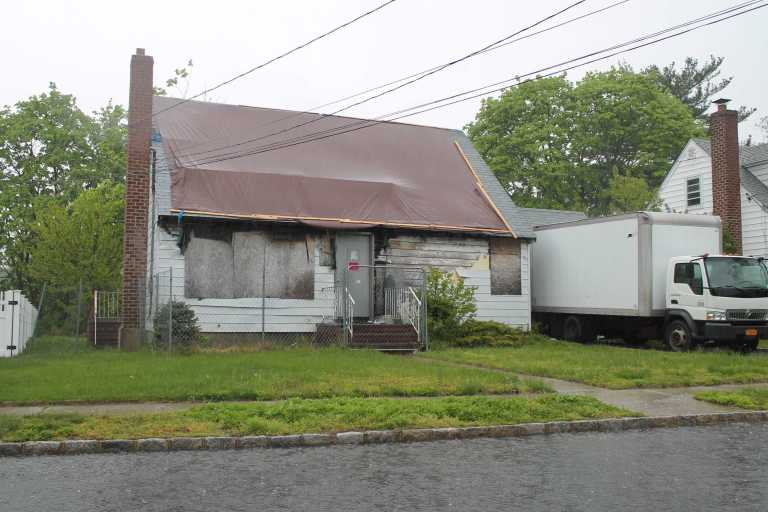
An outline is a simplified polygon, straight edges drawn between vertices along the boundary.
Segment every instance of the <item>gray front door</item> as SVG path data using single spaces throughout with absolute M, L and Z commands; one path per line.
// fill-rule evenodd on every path
M 367 266 L 371 264 L 371 246 L 372 236 L 365 234 L 337 234 L 336 239 L 336 280 L 339 286 L 348 288 L 355 302 L 354 309 L 354 317 L 370 317 L 371 311 L 371 269 Z

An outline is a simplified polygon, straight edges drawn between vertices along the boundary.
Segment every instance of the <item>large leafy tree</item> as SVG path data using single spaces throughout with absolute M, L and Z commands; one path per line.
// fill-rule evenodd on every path
M 29 250 L 30 262 L 27 268 L 29 276 L 34 283 L 47 283 L 47 291 L 41 332 L 69 332 L 80 303 L 81 326 L 87 309 L 87 302 L 90 290 L 114 290 L 119 288 L 122 256 L 122 244 L 124 201 L 124 184 L 104 181 L 96 187 L 81 193 L 69 203 L 42 198 L 37 201 L 35 219 L 31 225 L 33 243 Z
M 678 69 L 675 61 L 663 67 L 653 65 L 643 68 L 641 72 L 650 76 L 665 90 L 679 99 L 687 105 L 697 119 L 708 125 L 708 111 L 712 102 L 732 81 L 733 77 L 720 78 L 724 58 L 710 55 L 709 59 L 702 62 L 695 58 L 688 57 Z M 739 111 L 739 122 L 747 119 L 757 109 L 740 106 Z
M 30 274 L 31 252 L 36 236 L 32 229 L 35 218 L 35 209 L 50 202 L 66 204 L 74 200 L 82 191 L 93 188 L 103 181 L 116 182 L 122 181 L 124 172 L 125 112 L 123 108 L 111 104 L 90 116 L 79 109 L 73 96 L 61 93 L 53 83 L 47 92 L 19 102 L 14 106 L 0 109 L 0 267 L 6 268 L 9 274 L 5 284 L 27 290 L 34 288 Z
M 690 137 L 701 134 L 702 129 L 686 106 L 678 99 L 661 89 L 651 77 L 620 68 L 601 73 L 588 73 L 579 83 L 572 83 L 564 77 L 551 77 L 528 82 L 507 90 L 498 98 L 485 99 L 475 121 L 465 127 L 473 142 L 517 203 L 523 206 L 572 209 L 584 211 L 591 215 L 603 215 L 653 206 L 656 190 L 674 159 Z

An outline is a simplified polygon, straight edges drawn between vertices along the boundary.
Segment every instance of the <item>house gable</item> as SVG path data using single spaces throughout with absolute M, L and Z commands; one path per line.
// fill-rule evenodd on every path
M 669 212 L 713 215 L 711 159 L 710 141 L 703 139 L 692 139 L 686 145 L 671 168 L 660 187 L 659 194 L 663 207 Z M 741 147 L 741 185 L 742 251 L 744 255 L 761 256 L 768 256 L 768 182 L 768 145 Z M 687 180 L 700 177 L 701 204 L 692 208 L 687 205 Z
M 713 209 L 712 186 L 711 159 L 708 151 L 698 139 L 692 139 L 685 146 L 660 186 L 659 195 L 662 201 L 662 207 L 669 212 L 699 214 L 711 214 Z M 687 199 L 687 184 L 689 179 L 700 179 L 699 183 L 700 201 L 698 205 L 689 206 Z

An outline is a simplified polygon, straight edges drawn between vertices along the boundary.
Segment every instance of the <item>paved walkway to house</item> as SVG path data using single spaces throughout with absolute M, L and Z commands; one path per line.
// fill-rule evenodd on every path
M 535 379 L 543 381 L 549 385 L 558 393 L 562 394 L 591 396 L 605 403 L 642 413 L 648 416 L 664 416 L 698 414 L 739 411 L 743 409 L 730 406 L 720 405 L 697 400 L 692 396 L 698 392 L 746 388 L 768 388 L 768 383 L 744 384 L 726 384 L 707 386 L 677 387 L 663 388 L 636 388 L 616 390 L 598 387 L 576 382 L 517 373 L 512 371 L 475 365 L 443 361 L 447 364 L 460 367 L 480 369 L 502 373 L 513 374 L 522 379 Z

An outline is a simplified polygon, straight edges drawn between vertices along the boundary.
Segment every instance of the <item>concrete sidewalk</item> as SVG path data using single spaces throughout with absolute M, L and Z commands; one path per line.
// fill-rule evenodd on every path
M 199 402 L 133 402 L 129 403 L 93 404 L 59 405 L 10 406 L 0 406 L 0 414 L 26 416 L 42 414 L 71 414 L 94 415 L 150 414 L 183 411 L 202 404 Z
M 556 392 L 564 394 L 591 396 L 607 404 L 642 413 L 648 416 L 665 416 L 703 414 L 739 411 L 743 409 L 696 400 L 693 395 L 699 392 L 754 387 L 767 388 L 768 384 L 735 384 L 670 388 L 639 388 L 619 390 L 614 390 L 596 387 L 584 384 L 549 378 L 522 376 L 528 378 L 537 378 L 549 384 Z

